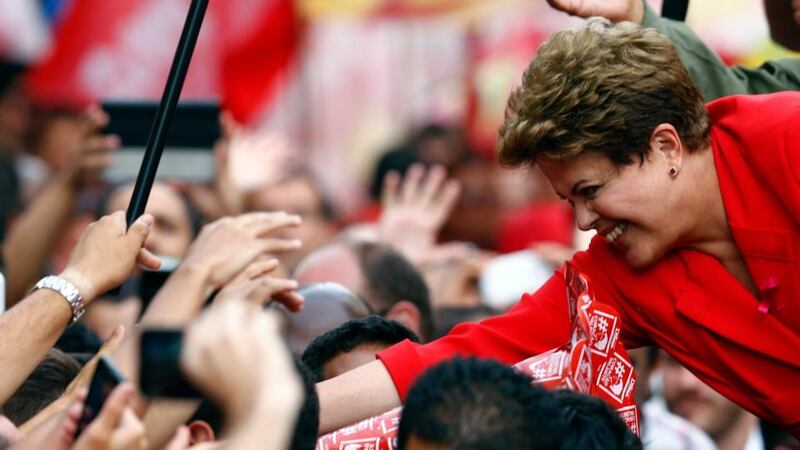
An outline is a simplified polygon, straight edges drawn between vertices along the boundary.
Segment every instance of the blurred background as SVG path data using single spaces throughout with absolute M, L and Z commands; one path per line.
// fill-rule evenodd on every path
M 212 0 L 182 98 L 197 100 L 219 100 L 242 123 L 280 132 L 316 171 L 321 183 L 342 212 L 356 214 L 370 200 L 364 186 L 368 185 L 377 160 L 384 151 L 400 146 L 426 124 L 447 125 L 461 130 L 468 150 L 490 161 L 494 137 L 509 92 L 541 42 L 549 33 L 580 22 L 550 8 L 545 0 Z M 25 86 L 33 103 L 62 106 L 112 99 L 159 99 L 189 2 L 185 0 L 0 0 L 0 56 L 30 65 Z M 752 65 L 787 53 L 769 40 L 761 0 L 729 0 L 723 4 L 707 0 L 691 1 L 687 21 L 728 63 Z M 660 0 L 650 4 L 660 11 Z

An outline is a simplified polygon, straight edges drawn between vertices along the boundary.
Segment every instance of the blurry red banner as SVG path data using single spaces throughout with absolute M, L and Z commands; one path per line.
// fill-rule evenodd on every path
M 162 92 L 189 5 L 189 0 L 75 0 L 58 26 L 51 51 L 32 71 L 28 80 L 31 93 L 40 102 L 55 104 L 78 104 L 106 99 L 158 99 Z M 267 108 L 281 85 L 297 55 L 302 29 L 293 0 L 226 0 L 211 2 L 198 42 L 183 93 L 183 99 L 201 99 L 220 98 L 239 120 L 247 122 Z

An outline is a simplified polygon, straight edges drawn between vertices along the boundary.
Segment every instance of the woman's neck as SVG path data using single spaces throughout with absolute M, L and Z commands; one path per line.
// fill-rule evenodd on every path
M 680 176 L 685 176 L 682 195 L 686 200 L 686 210 L 691 219 L 687 224 L 687 228 L 682 235 L 681 246 L 693 248 L 708 253 L 721 259 L 725 259 L 725 247 L 733 242 L 728 224 L 713 158 L 713 151 L 708 148 L 694 153 L 688 153 L 684 155 L 684 161 Z
M 695 220 L 691 224 L 684 236 L 682 246 L 692 248 L 710 255 L 718 259 L 733 276 L 753 294 L 757 295 L 754 283 L 730 230 L 714 163 L 713 151 L 709 148 L 702 151 L 689 154 L 686 162 L 688 166 L 691 185 L 687 187 L 686 197 L 691 202 L 690 211 Z

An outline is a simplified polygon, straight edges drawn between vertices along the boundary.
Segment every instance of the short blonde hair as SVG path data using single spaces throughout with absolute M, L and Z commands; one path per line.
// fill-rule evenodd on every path
M 512 92 L 508 101 L 505 120 L 499 131 L 497 153 L 500 163 L 509 167 L 534 165 L 539 154 L 558 160 L 566 160 L 586 151 L 602 154 L 618 165 L 633 163 L 635 158 L 643 161 L 649 150 L 649 141 L 652 131 L 658 124 L 669 123 L 676 128 L 685 147 L 691 152 L 705 147 L 709 141 L 709 123 L 701 93 L 682 64 L 675 48 L 669 40 L 658 32 L 629 23 L 612 24 L 604 19 L 592 18 L 582 29 L 556 32 L 540 48 L 537 55 L 524 74 L 522 84 Z

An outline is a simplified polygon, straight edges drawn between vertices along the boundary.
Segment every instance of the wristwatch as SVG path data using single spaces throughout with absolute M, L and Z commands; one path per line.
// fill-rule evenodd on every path
M 68 303 L 72 311 L 72 319 L 71 324 L 73 324 L 84 314 L 85 310 L 82 297 L 77 288 L 70 282 L 60 277 L 51 275 L 43 278 L 34 286 L 33 291 L 41 289 L 48 289 L 59 293 Z

